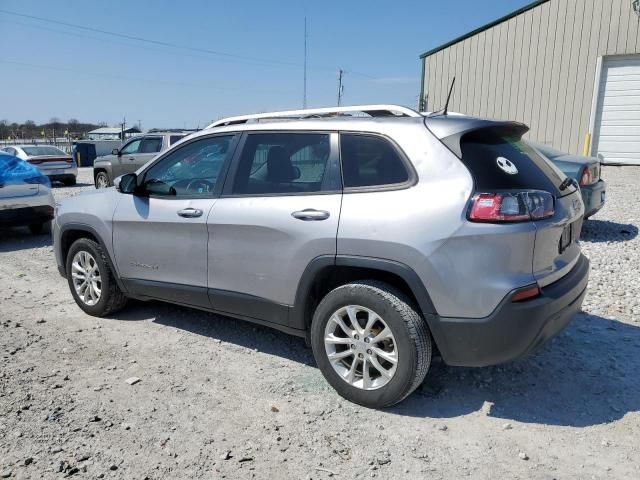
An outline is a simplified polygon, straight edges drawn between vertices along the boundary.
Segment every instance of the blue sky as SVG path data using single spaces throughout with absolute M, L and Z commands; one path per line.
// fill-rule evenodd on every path
M 131 36 L 209 51 L 204 52 L 147 43 L 0 12 L 0 30 L 3 40 L 0 55 L 0 119 L 46 121 L 53 117 L 114 124 L 126 117 L 128 124 L 141 122 L 143 127 L 196 127 L 223 116 L 279 109 L 301 108 L 303 95 L 303 46 L 304 16 L 308 17 L 308 47 L 307 98 L 309 107 L 336 105 L 337 69 L 344 68 L 344 104 L 393 103 L 415 106 L 419 94 L 420 54 L 527 4 L 531 0 L 406 0 L 393 1 L 367 0 L 302 0 L 150 1 L 112 0 L 103 2 L 71 0 L 0 0 L 0 9 Z

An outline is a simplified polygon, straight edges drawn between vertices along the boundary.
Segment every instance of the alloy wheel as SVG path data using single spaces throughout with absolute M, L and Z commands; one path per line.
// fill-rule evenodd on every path
M 324 337 L 325 350 L 329 361 L 336 373 L 346 382 L 354 387 L 365 390 L 374 390 L 385 386 L 393 377 L 397 369 L 398 357 L 394 335 L 385 321 L 373 311 L 365 307 L 354 305 L 349 305 L 339 309 L 331 315 L 325 328 Z
M 71 274 L 75 291 L 82 302 L 89 306 L 93 306 L 100 300 L 102 285 L 101 277 L 98 265 L 94 257 L 88 251 L 80 250 L 74 256 L 72 262 L 72 270 Z

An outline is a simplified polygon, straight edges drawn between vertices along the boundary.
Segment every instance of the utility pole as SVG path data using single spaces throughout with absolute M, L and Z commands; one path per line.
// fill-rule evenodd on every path
M 307 109 L 307 37 L 308 39 L 307 30 L 307 18 L 305 15 L 304 20 L 304 61 L 303 84 L 303 109 Z
M 343 77 L 343 73 L 344 73 L 342 69 L 340 69 L 338 73 L 338 91 L 337 106 L 341 106 L 341 104 L 343 93 L 343 89 L 344 89 L 342 81 Z

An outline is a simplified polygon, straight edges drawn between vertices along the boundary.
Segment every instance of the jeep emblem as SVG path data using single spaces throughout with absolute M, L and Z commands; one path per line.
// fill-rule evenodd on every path
M 516 166 L 509 160 L 503 157 L 498 157 L 496 162 L 499 168 L 508 174 L 513 175 L 517 174 L 518 170 Z

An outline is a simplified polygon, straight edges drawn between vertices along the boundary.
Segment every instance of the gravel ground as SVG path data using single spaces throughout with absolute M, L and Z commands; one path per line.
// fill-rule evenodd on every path
M 0 478 L 59 478 L 73 475 L 83 478 L 259 478 L 462 478 L 640 478 L 640 237 L 640 167 L 605 167 L 603 175 L 609 183 L 608 205 L 585 225 L 581 242 L 592 263 L 590 290 L 582 311 L 563 333 L 535 355 L 504 366 L 480 369 L 450 368 L 436 361 L 421 388 L 400 405 L 384 411 L 369 410 L 344 401 L 327 386 L 302 340 L 233 319 L 159 303 L 135 303 L 112 319 L 98 319 L 87 316 L 74 304 L 65 281 L 58 276 L 48 235 L 32 236 L 23 228 L 0 234 Z M 78 187 L 54 189 L 57 199 L 90 187 L 90 171 L 82 168 Z M 141 380 L 131 386 L 125 381 L 133 376 Z

